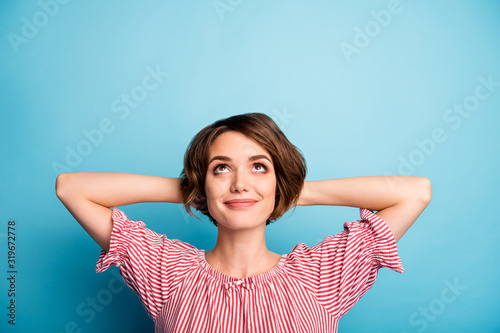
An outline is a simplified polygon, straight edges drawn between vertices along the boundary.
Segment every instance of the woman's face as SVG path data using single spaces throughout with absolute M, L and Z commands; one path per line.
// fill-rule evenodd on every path
M 254 140 L 239 132 L 229 131 L 218 136 L 210 148 L 209 153 L 209 163 L 205 183 L 205 188 L 209 213 L 217 221 L 219 226 L 237 230 L 248 229 L 265 224 L 274 209 L 276 189 L 276 177 L 272 159 L 267 150 Z

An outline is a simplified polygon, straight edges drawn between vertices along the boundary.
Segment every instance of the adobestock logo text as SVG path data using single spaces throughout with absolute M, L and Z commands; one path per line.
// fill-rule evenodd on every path
M 19 33 L 10 32 L 6 35 L 14 51 L 18 54 L 20 45 L 26 44 L 38 35 L 40 29 L 44 28 L 50 21 L 53 18 L 59 13 L 61 6 L 66 4 L 71 0 L 39 0 L 38 3 L 39 9 L 30 17 L 23 16 L 21 19 L 22 25 Z
M 454 131 L 458 130 L 462 125 L 465 119 L 472 117 L 480 110 L 480 106 L 496 92 L 500 86 L 500 81 L 495 81 L 491 73 L 487 76 L 482 75 L 478 77 L 478 82 L 473 90 L 459 102 L 453 104 L 453 106 L 445 110 L 442 115 L 442 119 L 449 128 L 442 126 L 435 127 L 428 136 L 421 139 L 415 139 L 414 144 L 415 148 L 409 153 L 405 155 L 398 155 L 398 161 L 397 172 L 386 172 L 385 175 L 396 175 L 410 176 L 415 172 L 416 168 L 424 164 L 426 160 L 438 150 L 440 145 L 444 144 L 449 138 L 450 129 Z
M 110 117 L 103 117 L 97 123 L 97 127 L 90 129 L 82 129 L 81 134 L 83 138 L 74 145 L 65 145 L 66 155 L 63 162 L 57 161 L 53 161 L 51 165 L 56 174 L 64 172 L 71 172 L 82 163 L 83 159 L 91 154 L 95 148 L 102 144 L 106 135 L 112 133 L 116 128 L 116 122 Z M 148 97 L 149 93 L 157 89 L 168 75 L 168 73 L 162 71 L 158 64 L 155 69 L 149 66 L 145 69 L 147 73 L 143 78 L 140 83 L 136 85 L 128 92 L 115 99 L 111 104 L 111 111 L 122 121 L 128 118 L 133 110 L 137 109 L 144 100 Z

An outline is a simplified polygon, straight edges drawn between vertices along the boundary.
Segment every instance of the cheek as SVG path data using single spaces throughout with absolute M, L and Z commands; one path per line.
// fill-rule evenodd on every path
M 208 207 L 209 211 L 217 208 L 217 204 L 225 195 L 227 191 L 226 189 L 227 185 L 225 181 L 220 178 L 216 179 L 212 176 L 213 177 L 207 177 L 205 181 L 205 193 Z
M 213 192 L 211 188 L 206 186 L 205 188 L 206 200 L 209 211 L 212 206 L 213 208 L 213 203 L 215 199 L 216 195 Z
M 214 215 L 215 212 L 213 211 L 216 206 L 215 201 L 217 197 L 217 195 L 214 191 L 213 183 L 210 183 L 206 182 L 205 187 L 206 203 L 207 201 L 207 208 L 210 214 L 215 218 Z
M 207 201 L 209 197 L 215 197 L 222 194 L 224 190 L 224 185 L 225 187 L 224 181 L 220 179 L 216 179 L 212 176 L 207 176 L 206 180 L 205 181 L 205 192 L 207 196 Z
M 262 195 L 265 195 L 268 200 L 272 200 L 274 201 L 275 196 L 277 192 L 277 187 L 276 180 L 274 177 L 270 177 L 267 179 L 263 179 L 263 180 L 259 182 L 259 188 Z

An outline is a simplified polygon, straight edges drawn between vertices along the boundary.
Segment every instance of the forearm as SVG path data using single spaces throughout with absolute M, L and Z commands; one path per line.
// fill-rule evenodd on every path
M 121 173 L 65 173 L 58 175 L 56 183 L 56 194 L 68 210 L 87 232 L 103 249 L 108 250 L 113 226 L 111 207 L 121 206 L 141 202 L 161 202 L 182 203 L 180 188 L 180 179 Z
M 100 205 L 107 207 L 112 207 L 125 205 L 142 202 L 162 202 L 181 203 L 182 199 L 180 188 L 180 180 L 177 178 L 171 178 L 143 175 L 123 173 L 86 173 L 68 173 L 59 175 L 56 185 L 57 194 L 61 199 L 77 197 L 84 198 Z
M 426 201 L 430 200 L 429 182 L 426 178 L 418 177 L 396 176 L 370 176 L 366 177 L 358 177 L 313 181 L 306 181 L 302 192 L 299 198 L 298 205 L 324 205 L 347 206 L 365 208 L 376 211 L 379 211 L 405 201 L 419 200 Z
M 377 211 L 377 215 L 384 219 L 397 241 L 401 238 L 419 216 L 429 203 L 431 199 L 431 184 L 427 178 L 419 177 L 395 176 L 380 176 L 378 177 L 359 177 L 306 182 L 299 198 L 298 205 L 332 205 L 364 208 Z

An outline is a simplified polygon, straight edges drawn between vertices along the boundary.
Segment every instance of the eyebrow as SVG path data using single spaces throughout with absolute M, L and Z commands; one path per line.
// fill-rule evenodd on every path
M 251 156 L 247 159 L 250 161 L 253 161 L 262 159 L 266 159 L 270 162 L 272 161 L 266 155 L 260 154 L 262 155 L 257 155 Z M 216 156 L 214 156 L 209 162 L 209 164 L 213 162 L 214 160 L 227 161 L 232 161 L 231 157 L 218 155 Z

